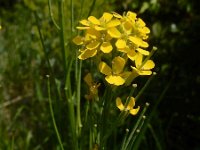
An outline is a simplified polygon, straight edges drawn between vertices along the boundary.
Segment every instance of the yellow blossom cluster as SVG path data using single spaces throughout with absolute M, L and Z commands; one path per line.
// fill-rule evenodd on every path
M 105 75 L 105 80 L 110 84 L 118 86 L 123 85 L 123 84 L 128 85 L 132 82 L 134 78 L 140 75 L 151 75 L 152 73 L 151 69 L 153 69 L 155 65 L 153 61 L 149 59 L 150 53 L 147 49 L 149 45 L 146 40 L 148 39 L 148 34 L 151 32 L 142 19 L 137 17 L 136 13 L 129 11 L 121 15 L 114 12 L 110 13 L 106 12 L 98 19 L 94 16 L 90 16 L 86 19 L 80 21 L 81 26 L 78 26 L 77 29 L 82 31 L 83 35 L 79 35 L 74 38 L 73 41 L 76 45 L 80 45 L 79 53 L 78 58 L 84 60 L 89 58 L 96 57 L 100 60 L 97 64 L 100 72 Z

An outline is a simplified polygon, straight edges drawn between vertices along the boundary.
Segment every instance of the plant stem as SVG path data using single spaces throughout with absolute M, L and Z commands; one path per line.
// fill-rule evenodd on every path
M 58 131 L 58 130 L 54 116 L 53 108 L 52 103 L 50 86 L 49 75 L 47 75 L 48 81 L 47 81 L 48 95 L 49 104 L 50 112 L 52 119 L 53 124 L 57 137 L 59 143 L 61 148 L 61 150 L 64 150 L 60 135 Z

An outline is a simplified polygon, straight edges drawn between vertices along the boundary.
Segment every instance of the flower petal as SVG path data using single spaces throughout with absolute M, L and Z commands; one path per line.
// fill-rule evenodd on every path
M 130 49 L 127 53 L 128 58 L 132 60 L 133 62 L 137 57 L 137 53 L 134 51 L 136 50 Z
M 77 26 L 79 27 L 75 27 L 80 30 L 85 30 L 91 28 L 87 26 L 88 27 L 83 27 Z
M 113 16 L 120 19 L 121 18 L 123 17 L 119 14 L 115 12 L 112 12 Z
M 146 48 L 150 45 L 147 43 L 148 42 L 143 41 L 142 42 L 140 46 Z
M 153 69 L 155 67 L 155 63 L 151 60 L 149 60 L 144 64 L 145 65 L 141 68 L 145 70 Z
M 126 16 L 132 21 L 134 22 L 136 18 L 137 14 L 136 16 L 136 13 L 129 11 L 128 11 Z
M 113 28 L 109 28 L 108 31 L 108 33 L 111 37 L 116 38 L 120 38 L 121 37 L 121 33 L 114 27 Z
M 113 15 L 109 13 L 106 12 L 102 14 L 104 15 L 99 19 L 102 20 L 104 22 L 108 22 L 112 19 Z
M 101 61 L 99 65 L 99 68 L 100 72 L 106 75 L 111 75 L 112 74 L 112 70 L 111 69 L 105 62 Z
M 133 43 L 138 46 L 142 45 L 142 41 L 143 42 L 141 38 L 130 36 L 129 35 L 129 40 Z
M 112 69 L 114 74 L 118 74 L 122 72 L 124 68 L 125 64 L 125 59 L 121 58 L 123 57 L 118 56 L 116 57 L 112 60 Z
M 137 53 L 137 56 L 135 60 L 135 64 L 136 68 L 138 68 L 142 65 L 143 55 L 139 53 Z
M 150 33 L 150 29 L 147 27 L 143 27 L 143 28 L 139 30 L 139 31 L 143 33 L 148 34 Z
M 128 102 L 127 109 L 130 110 L 135 106 L 135 98 L 134 97 L 130 97 L 129 104 Z
M 115 19 L 116 20 L 112 20 L 110 21 L 106 24 L 107 28 L 115 27 L 119 25 L 120 25 L 121 22 L 119 20 Z
M 129 113 L 132 115 L 136 115 L 140 109 L 139 105 L 136 109 L 133 109 L 129 110 Z
M 124 49 L 126 46 L 126 41 L 122 39 L 118 39 L 116 43 L 115 44 L 118 49 Z
M 111 43 L 109 42 L 103 42 L 100 47 L 100 50 L 105 53 L 110 53 L 111 52 L 113 48 Z
M 91 73 L 88 73 L 84 78 L 84 80 L 87 84 L 88 86 L 92 86 L 92 81 L 93 83 L 92 78 L 92 77 Z
M 80 22 L 82 25 L 89 26 L 89 24 L 88 20 L 84 19 L 85 20 L 81 20 Z
M 72 41 L 77 45 L 82 45 L 83 43 L 83 37 L 79 36 L 76 36 L 75 39 L 74 37 Z
M 141 18 L 138 18 L 136 22 L 136 24 L 140 27 L 145 27 L 146 24 L 145 23 Z
M 92 23 L 96 25 L 100 25 L 100 21 L 95 17 L 94 16 L 90 16 L 89 18 L 88 16 L 88 20 Z
M 152 73 L 152 71 L 150 70 L 140 70 L 139 73 L 139 75 L 151 75 Z
M 139 48 L 135 49 L 140 53 L 146 56 L 150 54 L 149 51 L 144 50 L 144 49 Z
M 82 52 L 78 57 L 79 59 L 84 60 L 91 57 L 95 56 L 97 54 L 97 50 L 96 49 L 92 50 L 89 50 L 87 49 L 83 51 Z
M 98 41 L 95 41 L 91 42 L 85 47 L 90 50 L 95 49 L 97 49 L 100 44 L 100 42 Z
M 89 36 L 93 39 L 99 39 L 101 35 L 100 32 L 92 28 L 91 28 L 89 29 L 88 29 L 86 34 L 88 34 L 88 36 Z
M 121 98 L 117 97 L 116 100 L 116 104 L 117 108 L 119 108 L 122 112 L 124 110 L 124 106 L 121 101 Z
M 113 84 L 117 86 L 122 85 L 126 82 L 125 81 L 121 76 L 112 75 L 108 75 L 110 76 L 106 76 L 106 78 L 105 78 L 108 83 Z
M 106 30 L 106 28 L 98 26 L 93 27 L 98 31 Z

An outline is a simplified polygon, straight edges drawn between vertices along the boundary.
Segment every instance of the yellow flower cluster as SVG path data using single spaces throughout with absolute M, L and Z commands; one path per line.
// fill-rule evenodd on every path
M 140 75 L 151 75 L 152 73 L 151 69 L 153 69 L 155 65 L 153 61 L 149 59 L 150 52 L 145 49 L 149 46 L 146 41 L 150 32 L 149 28 L 148 28 L 143 20 L 139 18 L 137 18 L 136 13 L 129 11 L 122 16 L 114 12 L 110 13 L 106 12 L 98 19 L 92 15 L 86 19 L 80 21 L 81 26 L 78 26 L 77 29 L 83 31 L 83 36 L 77 36 L 72 40 L 76 45 L 80 45 L 79 54 L 78 59 L 84 60 L 93 57 L 97 57 L 101 59 L 98 63 L 98 67 L 100 72 L 105 75 L 105 80 L 109 83 L 117 86 L 125 84 L 128 85 L 132 82 L 134 78 Z

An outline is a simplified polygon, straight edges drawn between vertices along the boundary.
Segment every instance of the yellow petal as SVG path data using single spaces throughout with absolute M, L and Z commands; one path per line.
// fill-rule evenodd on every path
M 128 58 L 132 60 L 133 62 L 137 57 L 137 52 L 136 54 L 135 50 L 132 49 L 128 51 L 127 54 Z
M 100 25 L 100 21 L 95 17 L 94 16 L 90 16 L 89 18 L 88 16 L 88 20 L 92 23 L 96 25 Z
M 112 14 L 106 12 L 104 13 L 103 14 L 103 15 L 100 20 L 104 20 L 102 21 L 107 22 L 111 20 L 113 16 Z
M 136 76 L 143 75 L 151 75 L 152 73 L 152 71 L 150 70 L 144 70 L 140 69 L 140 70 L 132 66 L 130 67 L 133 69 L 133 73 L 136 74 L 138 75 Z
M 146 56 L 149 55 L 149 51 L 144 50 L 140 48 L 135 49 L 140 53 Z
M 95 49 L 97 49 L 100 44 L 98 41 L 95 41 L 91 42 L 85 47 L 90 50 Z
M 91 28 L 89 27 L 83 27 L 77 26 L 79 27 L 75 27 L 80 30 L 85 30 Z
M 83 37 L 79 36 L 76 36 L 75 39 L 74 37 L 72 41 L 77 45 L 82 45 L 83 43 Z
M 130 50 L 128 46 L 124 47 L 126 48 L 121 49 L 117 49 L 117 51 L 119 51 L 123 53 L 128 53 L 129 49 Z
M 140 109 L 139 105 L 136 109 L 133 109 L 129 110 L 129 113 L 132 115 L 136 115 Z
M 127 108 L 128 110 L 132 109 L 135 105 L 135 98 L 134 97 L 130 97 L 129 104 L 128 102 Z
M 136 13 L 129 11 L 128 11 L 126 16 L 132 21 L 135 21 L 136 17 Z
M 114 74 L 118 74 L 122 72 L 124 68 L 125 64 L 125 59 L 121 58 L 123 57 L 118 56 L 116 57 L 112 60 L 112 69 Z
M 89 26 L 89 24 L 88 20 L 84 19 L 85 20 L 81 20 L 80 22 L 82 25 Z
M 119 25 L 120 25 L 121 22 L 119 20 L 115 19 L 116 20 L 112 20 L 110 21 L 106 24 L 107 28 L 115 27 Z
M 113 16 L 120 19 L 121 18 L 123 17 L 119 14 L 115 12 L 112 12 Z
M 89 36 L 93 39 L 99 39 L 101 35 L 100 32 L 92 28 L 91 28 L 89 29 L 88 29 L 86 34 L 88 34 L 88 36 Z
M 142 30 L 143 33 L 149 34 L 150 33 L 150 29 L 147 27 L 143 27 Z
M 150 45 L 147 43 L 148 42 L 143 41 L 142 42 L 140 46 L 146 48 Z
M 105 78 L 108 83 L 113 84 L 117 86 L 122 85 L 126 82 L 125 81 L 121 76 L 109 75 L 110 76 L 106 76 L 106 78 Z
M 93 27 L 98 31 L 106 30 L 106 28 L 98 26 Z
M 125 31 L 128 32 L 129 30 L 129 35 L 132 30 L 133 25 L 132 25 L 130 21 L 126 21 L 123 25 Z
M 111 75 L 112 74 L 111 70 L 112 71 L 110 67 L 104 62 L 102 62 L 104 61 L 100 62 L 99 67 L 100 72 L 106 75 Z
M 151 75 L 152 73 L 152 71 L 150 70 L 143 70 L 145 71 L 141 70 L 137 73 L 139 73 L 139 75 Z
M 136 58 L 135 61 L 136 68 L 139 68 L 141 66 L 143 58 L 143 55 L 139 53 L 138 53 Z
M 122 112 L 124 110 L 124 106 L 121 101 L 121 98 L 117 97 L 116 100 L 116 104 L 117 108 L 119 108 Z
M 87 84 L 88 86 L 92 86 L 92 81 L 93 83 L 92 78 L 92 77 L 91 73 L 88 73 L 84 78 L 84 80 Z
M 95 56 L 97 54 L 97 50 L 96 49 L 92 50 L 89 50 L 87 49 L 83 51 L 82 52 L 78 57 L 79 59 L 84 60 L 91 57 Z
M 115 44 L 118 49 L 124 49 L 126 46 L 126 41 L 122 39 L 118 39 L 116 43 Z
M 141 68 L 145 70 L 153 69 L 155 67 L 155 63 L 151 60 L 149 60 L 144 64 L 145 65 Z
M 111 37 L 116 38 L 120 38 L 121 37 L 121 33 L 114 27 L 113 28 L 109 28 L 108 31 L 108 33 Z
M 111 52 L 113 48 L 111 44 L 112 43 L 107 42 L 103 42 L 100 47 L 100 50 L 105 53 L 110 53 Z
M 145 23 L 142 19 L 138 18 L 136 23 L 138 23 L 136 24 L 140 27 L 145 27 L 146 24 Z
M 138 46 L 142 45 L 142 41 L 143 42 L 141 38 L 130 36 L 129 35 L 129 40 L 134 43 L 134 44 Z

